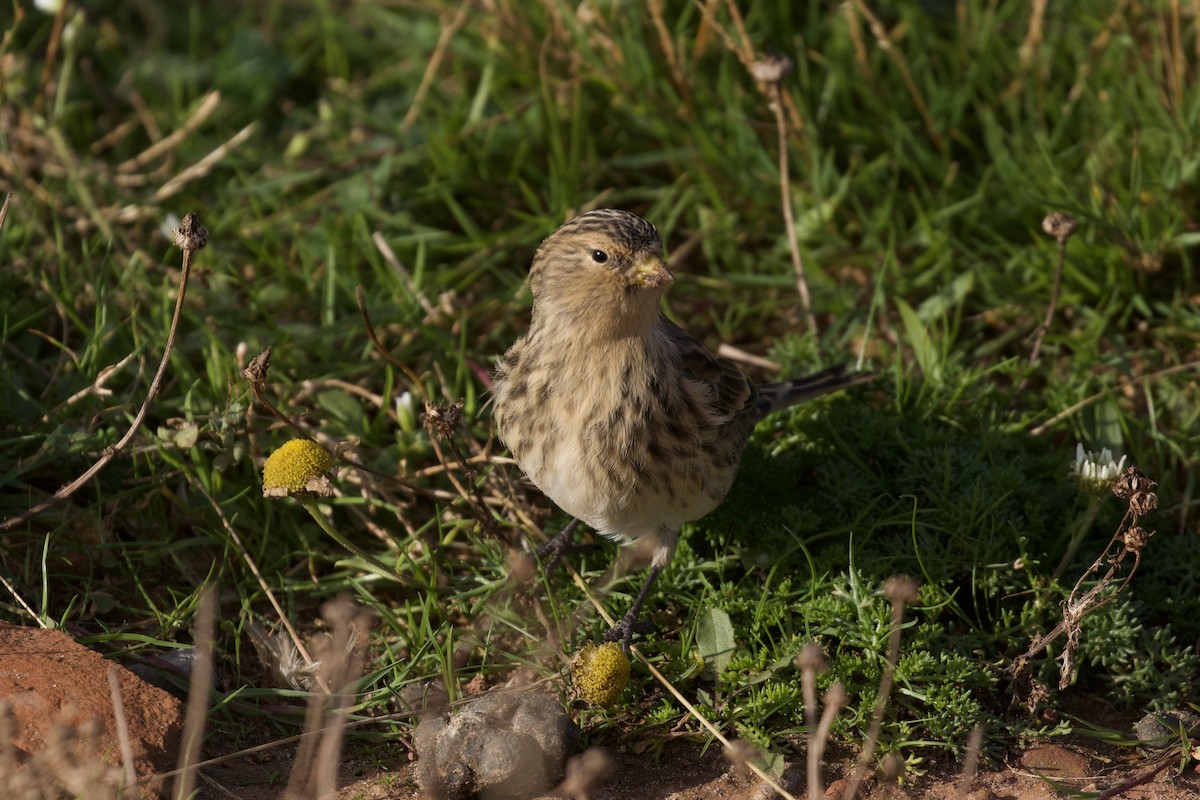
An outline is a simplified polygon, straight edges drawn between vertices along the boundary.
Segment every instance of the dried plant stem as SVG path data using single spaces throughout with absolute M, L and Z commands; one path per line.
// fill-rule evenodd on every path
M 1019 50 L 1019 59 L 1023 67 L 1028 67 L 1041 45 L 1044 37 L 1044 23 L 1048 0 L 1032 0 L 1029 22 L 1025 38 Z
M 196 767 L 200 755 L 213 675 L 213 644 L 216 592 L 209 586 L 203 592 L 195 620 L 195 636 L 196 659 L 190 678 L 188 699 L 177 772 L 179 776 L 172 796 L 177 800 L 191 800 L 195 783 Z
M 883 589 L 891 598 L 891 629 L 889 635 L 887 657 L 868 728 L 867 738 L 855 768 L 848 779 L 842 795 L 843 800 L 853 800 L 870 766 L 882 727 L 883 718 L 892 687 L 898 662 L 905 606 L 916 598 L 916 583 L 907 577 L 890 578 Z
M 35 612 L 17 591 L 13 585 L 2 575 L 0 575 L 0 581 L 18 603 L 41 628 L 48 628 L 49 626 L 41 616 Z
M 14 197 L 13 192 L 6 192 L 4 202 L 2 207 L 0 207 L 0 230 L 2 230 L 4 223 L 6 219 L 10 204 Z
M 372 241 L 378 251 L 392 269 L 401 276 L 407 289 L 417 300 L 422 309 L 427 315 L 435 314 L 435 308 L 425 295 L 417 287 L 410 273 L 396 255 L 380 231 L 372 233 Z M 365 303 L 362 284 L 355 287 L 355 292 L 360 310 L 366 319 Z M 372 334 L 372 341 L 378 346 L 378 340 Z M 386 351 L 380 351 L 386 356 Z M 369 318 L 367 324 L 370 329 Z M 400 366 L 399 362 L 393 362 Z
M 1029 367 L 1034 368 L 1039 360 L 1044 339 L 1053 320 L 1058 305 L 1065 262 L 1066 244 L 1079 225 L 1074 217 L 1064 212 L 1052 212 L 1044 218 L 1042 225 L 1045 232 L 1055 237 L 1057 244 L 1057 256 L 1051 295 L 1045 315 L 1035 334 L 1030 356 Z M 1026 373 L 1014 391 L 1008 405 L 1010 411 L 1014 409 L 1020 396 L 1029 382 L 1030 373 Z
M 1051 295 L 1043 320 L 1036 333 L 1030 356 L 1030 367 L 1036 365 L 1040 357 L 1044 339 L 1053 320 L 1058 305 L 1065 262 L 1066 237 L 1060 237 L 1057 242 L 1057 260 L 1053 279 Z
M 466 22 L 468 13 L 474 4 L 474 0 L 463 0 L 452 18 L 443 21 L 438 40 L 428 62 L 420 83 L 413 97 L 413 101 L 400 126 L 401 131 L 407 130 L 416 120 L 428 92 L 444 58 L 451 40 Z
M 1176 762 L 1172 759 L 1164 759 L 1161 764 L 1149 771 L 1125 780 L 1095 796 L 1095 800 L 1113 800 L 1122 796 L 1131 789 L 1150 782 L 1162 771 Z
M 1052 630 L 1036 639 L 1022 655 L 1014 659 L 1008 670 L 1015 680 L 1031 681 L 1027 674 L 1032 660 L 1060 636 L 1066 635 L 1066 645 L 1059 657 L 1060 689 L 1066 689 L 1074 676 L 1074 656 L 1079 644 L 1081 622 L 1085 617 L 1114 600 L 1126 587 L 1139 567 L 1141 554 L 1152 535 L 1140 527 L 1141 517 L 1158 508 L 1157 484 L 1135 467 L 1129 467 L 1113 485 L 1113 494 L 1128 500 L 1129 505 L 1116 531 L 1088 569 L 1080 576 L 1063 606 L 1062 619 Z M 1133 562 L 1120 584 L 1109 592 L 1126 558 L 1132 554 Z M 1107 570 L 1088 591 L 1080 594 L 1084 582 L 1096 575 L 1106 562 L 1109 566 Z
M 978 764 L 985 733 L 985 726 L 983 722 L 979 722 L 973 728 L 969 738 L 959 779 L 956 785 L 956 793 L 961 797 L 966 797 L 971 783 L 977 774 Z
M 883 24 L 873 13 L 864 0 L 852 0 L 854 9 L 865 18 L 878 44 L 888 55 L 896 66 L 908 91 L 922 118 L 928 136 L 931 142 L 939 152 L 946 152 L 946 145 L 912 76 L 903 54 L 896 48 Z
M 772 82 L 771 87 L 773 98 L 771 105 L 775 117 L 778 137 L 778 152 L 782 209 L 796 281 L 807 328 L 814 335 L 818 335 L 819 331 L 813 310 L 806 273 L 800 251 L 792 207 L 788 166 L 788 151 L 787 128 L 783 110 L 783 91 L 780 82 Z
M 1166 49 L 1169 55 L 1164 70 L 1171 99 L 1170 108 L 1177 118 L 1185 101 L 1183 94 L 1188 84 L 1187 79 L 1188 66 L 1183 51 L 1181 14 L 1178 0 L 1170 0 L 1170 23 L 1167 36 L 1168 44 Z
M 51 496 L 22 513 L 0 522 L 0 531 L 13 529 L 70 497 L 90 480 L 128 446 L 141 426 L 159 390 L 169 362 L 178 328 L 189 280 L 193 253 L 207 243 L 207 230 L 202 227 L 196 214 L 188 214 L 176 230 L 177 242 L 183 249 L 182 269 L 177 297 L 162 358 L 144 400 L 128 430 L 117 443 L 106 449 L 97 461 L 86 471 L 68 484 L 62 487 Z
M 284 800 L 307 800 L 334 796 L 340 753 L 347 721 L 348 708 L 354 697 L 354 683 L 360 675 L 360 659 L 353 654 L 354 629 L 352 604 L 344 600 L 334 600 L 322 607 L 322 616 L 333 632 L 328 656 L 322 661 L 331 683 L 338 688 L 336 693 L 328 692 L 310 695 L 303 730 L 316 734 L 301 739 L 283 796 Z
M 367 309 L 363 287 L 360 283 L 355 289 L 356 300 L 369 338 L 378 353 L 386 360 L 402 371 L 422 398 L 425 403 L 429 403 L 430 399 L 420 379 L 407 365 L 396 358 L 391 353 L 383 344 L 378 335 Z M 380 249 L 386 260 L 390 247 L 386 250 Z M 376 241 L 377 247 L 381 246 L 381 242 Z M 382 243 L 382 247 L 386 247 L 386 243 Z
M 200 481 L 193 481 L 192 485 L 208 500 L 221 522 L 223 527 L 234 543 L 288 634 L 297 651 L 308 667 L 313 667 L 315 663 L 272 590 L 265 580 L 255 562 L 226 514 L 221 507 Z M 314 670 L 313 674 L 322 691 L 328 692 L 329 688 L 324 681 L 319 671 Z
M 809 800 L 821 800 L 824 796 L 820 772 L 820 766 L 823 759 L 826 744 L 830 735 L 833 722 L 837 714 L 845 704 L 847 698 L 843 685 L 835 682 L 823 693 L 824 707 L 819 724 L 809 746 L 807 759 L 808 793 Z
M 211 91 L 201 102 L 197 108 L 182 126 L 169 135 L 155 142 L 136 156 L 120 164 L 115 170 L 119 173 L 129 173 L 141 168 L 151 161 L 173 149 L 204 122 L 219 107 L 221 96 L 220 91 Z
M 114 720 L 118 742 L 118 746 L 122 756 L 122 764 L 125 780 L 125 784 L 121 793 L 124 798 L 131 799 L 136 797 L 135 790 L 137 779 L 123 698 L 116 665 L 108 667 L 107 676 L 113 708 Z
M 649 0 L 648 6 L 652 21 L 656 30 L 665 59 L 668 65 L 673 82 L 685 101 L 685 112 L 690 111 L 690 84 L 686 79 L 666 22 L 664 13 L 663 0 Z
M 1051 427 L 1097 401 L 1132 384 L 1140 382 L 1148 383 L 1162 377 L 1181 372 L 1200 369 L 1200 360 L 1183 364 L 1161 369 L 1147 375 L 1130 378 L 1119 382 L 1114 386 L 1096 393 L 1072 405 L 1055 415 L 1045 422 L 1031 429 L 1030 435 L 1039 436 Z
M 208 174 L 214 166 L 226 156 L 231 151 L 247 140 L 257 127 L 257 122 L 251 122 L 230 138 L 194 164 L 185 169 L 162 186 L 151 196 L 150 201 L 154 203 L 159 203 L 182 190 L 187 184 Z
M 46 47 L 46 51 L 40 83 L 40 90 L 34 100 L 34 112 L 39 115 L 43 113 L 49 92 L 49 87 L 60 47 L 67 14 L 71 9 L 72 4 L 64 2 L 59 5 L 52 26 L 50 37 Z
M 1066 102 L 1063 109 L 1064 114 L 1070 111 L 1082 96 L 1088 80 L 1095 66 L 1103 62 L 1102 55 L 1111 43 L 1118 30 L 1126 23 L 1127 16 L 1126 11 L 1130 0 L 1120 0 L 1106 21 L 1104 27 L 1090 44 L 1087 56 L 1080 60 L 1075 81 L 1068 93 Z

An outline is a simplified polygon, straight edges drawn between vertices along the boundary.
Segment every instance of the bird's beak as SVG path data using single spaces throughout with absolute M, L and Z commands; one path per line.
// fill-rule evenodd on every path
M 640 288 L 657 288 L 666 286 L 673 282 L 674 278 L 661 258 L 655 257 L 648 257 L 634 264 L 633 268 L 632 279 L 633 284 Z

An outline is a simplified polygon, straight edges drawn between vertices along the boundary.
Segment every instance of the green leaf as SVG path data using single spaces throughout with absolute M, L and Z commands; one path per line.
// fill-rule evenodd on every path
M 730 664 L 735 646 L 734 631 L 729 614 L 722 609 L 713 607 L 709 609 L 699 620 L 697 635 L 697 643 L 700 655 L 711 668 L 714 678 L 719 677 Z

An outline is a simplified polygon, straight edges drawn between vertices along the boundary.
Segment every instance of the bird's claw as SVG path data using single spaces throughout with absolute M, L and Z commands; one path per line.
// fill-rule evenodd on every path
M 624 651 L 628 656 L 634 635 L 644 636 L 657 630 L 655 624 L 649 620 L 639 620 L 631 612 L 606 632 L 603 638 L 603 642 L 620 642 Z

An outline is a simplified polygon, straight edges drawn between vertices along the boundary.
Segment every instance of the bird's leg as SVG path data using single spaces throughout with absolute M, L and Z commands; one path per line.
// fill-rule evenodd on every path
M 537 552 L 538 559 L 544 563 L 544 571 L 548 573 L 554 568 L 571 546 L 571 541 L 576 529 L 580 523 L 580 519 L 572 519 L 563 529 L 545 543 L 538 547 Z
M 648 620 L 639 620 L 638 615 L 654 583 L 663 570 L 663 566 L 653 565 L 650 569 L 646 580 L 626 615 L 606 633 L 602 640 L 606 642 L 620 642 L 624 651 L 628 654 L 634 633 L 644 634 L 654 630 L 654 624 Z

